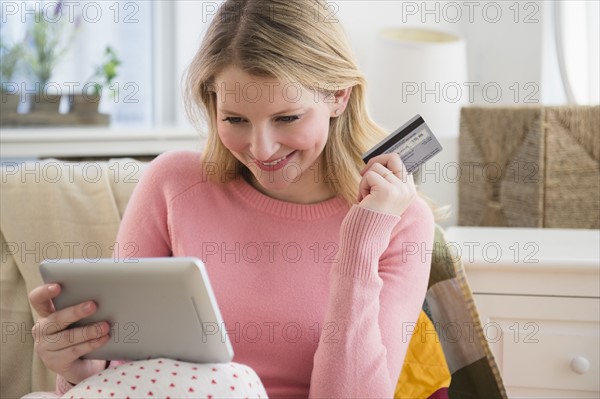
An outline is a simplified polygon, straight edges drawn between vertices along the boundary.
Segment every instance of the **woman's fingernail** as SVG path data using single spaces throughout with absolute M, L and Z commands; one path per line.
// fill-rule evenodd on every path
M 84 304 L 83 309 L 86 313 L 90 313 L 92 311 L 92 307 L 93 307 L 91 302 L 88 302 Z
M 57 290 L 58 286 L 57 284 L 52 284 L 48 286 L 48 290 L 52 292 L 55 292 Z

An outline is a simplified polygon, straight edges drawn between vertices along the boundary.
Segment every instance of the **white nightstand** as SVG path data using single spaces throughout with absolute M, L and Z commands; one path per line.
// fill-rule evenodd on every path
M 448 227 L 446 231 L 452 253 L 460 255 L 479 311 L 485 334 L 496 358 L 510 398 L 600 398 L 600 230 L 475 227 Z

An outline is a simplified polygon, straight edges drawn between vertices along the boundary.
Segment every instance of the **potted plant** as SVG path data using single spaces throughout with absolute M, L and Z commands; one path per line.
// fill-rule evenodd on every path
M 34 77 L 37 92 L 31 104 L 31 111 L 39 110 L 57 112 L 60 104 L 61 93 L 59 88 L 58 93 L 48 94 L 50 88 L 49 83 L 54 69 L 69 48 L 79 25 L 79 20 L 75 21 L 74 27 L 71 27 L 70 35 L 66 36 L 67 20 L 61 16 L 62 0 L 54 6 L 52 18 L 47 17 L 42 10 L 35 13 L 35 21 L 28 27 L 27 36 L 31 44 L 25 56 Z
M 16 112 L 18 107 L 19 99 L 19 87 L 17 83 L 12 80 L 17 66 L 24 52 L 22 43 L 18 43 L 8 46 L 4 40 L 0 37 L 0 78 L 1 110 L 2 114 Z
M 89 113 L 97 113 L 100 100 L 103 92 L 105 88 L 109 88 L 117 75 L 117 69 L 121 62 L 118 58 L 116 52 L 109 45 L 105 49 L 102 62 L 95 69 L 92 75 L 84 85 L 82 93 L 78 95 L 74 95 L 71 101 L 71 112 L 91 114 Z

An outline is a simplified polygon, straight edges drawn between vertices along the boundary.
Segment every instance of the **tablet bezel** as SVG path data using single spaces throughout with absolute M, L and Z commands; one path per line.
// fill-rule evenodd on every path
M 87 359 L 120 360 L 137 360 L 162 357 L 197 363 L 221 363 L 233 361 L 233 350 L 203 262 L 199 258 L 187 257 L 169 257 L 165 258 L 145 258 L 118 260 L 112 259 L 87 260 L 83 259 L 67 259 L 41 262 L 40 272 L 45 283 L 57 283 L 61 285 L 61 294 L 53 300 L 56 311 L 92 299 L 98 306 L 95 314 L 70 325 L 72 327 L 105 320 L 111 324 L 110 340 L 105 345 L 83 357 Z M 61 333 L 70 334 L 68 338 L 74 341 L 74 330 L 69 328 Z

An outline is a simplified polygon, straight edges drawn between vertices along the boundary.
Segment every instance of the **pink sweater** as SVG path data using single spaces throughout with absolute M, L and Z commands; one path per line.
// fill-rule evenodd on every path
M 234 350 L 234 361 L 251 366 L 260 377 L 270 397 L 353 398 L 379 398 L 392 397 L 403 363 L 412 329 L 422 306 L 429 276 L 434 226 L 431 210 L 422 199 L 417 198 L 400 218 L 366 209 L 356 205 L 349 207 L 340 197 L 313 204 L 296 204 L 273 199 L 259 192 L 241 178 L 225 185 L 208 182 L 201 165 L 199 152 L 175 151 L 156 158 L 144 173 L 130 200 L 117 237 L 121 257 L 196 256 L 204 261 Z M 136 253 L 131 252 L 129 243 L 135 243 Z

